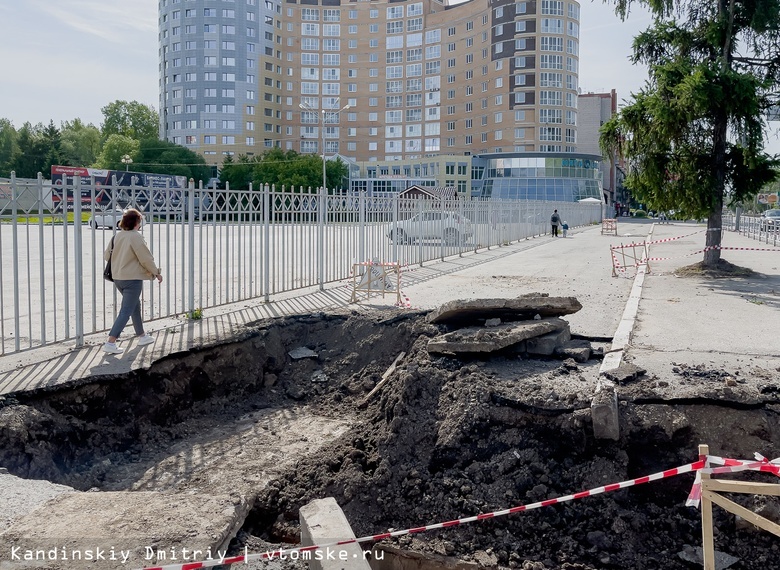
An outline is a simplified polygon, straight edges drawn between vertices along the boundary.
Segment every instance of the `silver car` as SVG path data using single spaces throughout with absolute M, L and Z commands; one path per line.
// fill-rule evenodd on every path
M 461 244 L 474 235 L 471 222 L 456 212 L 446 211 L 426 211 L 418 214 L 406 220 L 402 220 L 389 225 L 387 236 L 395 243 L 403 244 L 416 241 L 441 240 L 447 245 L 454 245 Z

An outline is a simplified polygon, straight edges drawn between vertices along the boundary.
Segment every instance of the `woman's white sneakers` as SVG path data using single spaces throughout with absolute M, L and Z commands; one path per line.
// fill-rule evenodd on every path
M 124 350 L 120 348 L 114 343 L 106 342 L 103 346 L 103 351 L 109 354 L 121 354 Z
M 106 342 L 103 346 L 102 350 L 106 353 L 111 354 L 122 354 L 124 351 L 124 349 L 118 347 L 116 343 Z M 144 346 L 149 345 L 155 343 L 156 339 L 150 335 L 146 334 L 138 338 L 138 346 Z
M 145 335 L 139 338 L 138 341 L 138 346 L 143 346 L 151 344 L 153 344 L 156 340 L 153 336 L 146 334 Z

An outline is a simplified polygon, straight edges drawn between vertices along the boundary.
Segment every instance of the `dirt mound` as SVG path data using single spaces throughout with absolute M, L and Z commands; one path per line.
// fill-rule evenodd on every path
M 169 358 L 146 371 L 49 394 L 20 396 L 0 410 L 0 463 L 17 475 L 44 477 L 85 490 L 207 490 L 206 485 L 245 492 L 256 504 L 231 547 L 234 552 L 266 550 L 269 545 L 294 544 L 299 540 L 298 509 L 312 499 L 334 496 L 359 536 L 461 518 L 556 497 L 661 471 L 695 461 L 697 443 L 710 443 L 713 454 L 743 458 L 757 451 L 776 458 L 780 439 L 778 393 L 767 391 L 765 403 L 738 406 L 706 396 L 694 402 L 620 401 L 621 440 L 612 443 L 594 440 L 589 404 L 598 378 L 599 361 L 582 362 L 504 353 L 487 356 L 431 356 L 427 342 L 447 329 L 426 322 L 423 314 L 399 313 L 323 315 L 261 323 L 240 342 Z M 692 568 L 677 554 L 702 543 L 698 510 L 683 506 L 694 477 L 687 475 L 528 512 L 397 539 L 396 547 L 462 558 L 482 565 L 525 569 Z M 734 517 L 716 508 L 717 548 L 740 559 L 738 568 L 763 570 L 776 555 L 776 537 L 739 524 Z M 389 380 L 363 410 L 359 406 L 401 351 L 406 353 Z M 332 439 L 307 442 L 300 431 L 339 423 Z M 678 363 L 679 375 L 697 381 L 715 374 L 702 367 Z M 767 499 L 736 498 L 747 507 L 766 508 Z M 214 460 L 197 466 L 191 449 Z M 282 461 L 262 451 L 287 452 Z M 776 375 L 764 382 L 776 387 Z
M 662 406 L 622 411 L 628 430 L 620 442 L 609 444 L 593 440 L 587 400 L 561 394 L 539 397 L 538 385 L 561 379 L 561 366 L 547 362 L 547 371 L 524 376 L 522 371 L 530 362 L 465 362 L 446 358 L 430 358 L 425 349 L 427 334 L 416 341 L 396 378 L 369 409 L 365 425 L 356 428 L 342 442 L 313 457 L 306 458 L 261 497 L 256 517 L 244 528 L 243 540 L 294 541 L 298 508 L 312 499 L 333 495 L 340 503 L 358 536 L 440 522 L 542 500 L 656 472 L 694 460 L 699 437 L 712 437 L 738 448 L 741 433 L 764 429 L 773 423 L 773 412 L 745 412 L 717 428 L 700 420 L 716 411 L 721 420 L 729 412 L 708 406 L 678 407 L 672 419 Z M 701 544 L 699 511 L 683 506 L 694 477 L 687 476 L 539 510 L 397 540 L 399 546 L 425 552 L 456 556 L 488 566 L 541 569 L 556 568 L 691 568 L 678 556 L 687 546 Z M 761 568 L 773 551 L 774 537 L 749 530 L 736 530 L 733 517 L 716 511 L 716 525 L 730 540 L 717 546 L 742 560 L 740 568 Z M 507 365 L 515 370 L 515 378 L 503 378 L 499 370 Z M 588 373 L 579 369 L 565 373 L 576 377 Z

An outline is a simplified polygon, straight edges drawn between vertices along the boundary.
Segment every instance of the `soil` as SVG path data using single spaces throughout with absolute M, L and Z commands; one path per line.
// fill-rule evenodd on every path
M 526 358 L 508 352 L 484 358 L 431 357 L 425 348 L 428 340 L 448 329 L 427 323 L 424 313 L 354 312 L 260 323 L 237 343 L 170 358 L 141 373 L 53 393 L 18 395 L 0 404 L 0 463 L 19 476 L 44 478 L 84 490 L 238 493 L 255 504 L 230 547 L 233 553 L 262 551 L 299 542 L 298 508 L 314 499 L 335 496 L 357 536 L 421 526 L 552 498 L 669 469 L 696 460 L 698 443 L 717 442 L 712 454 L 749 459 L 756 450 L 771 458 L 779 456 L 780 371 L 766 370 L 755 381 L 765 388 L 750 403 L 703 391 L 702 397 L 670 402 L 648 397 L 654 371 L 637 376 L 620 397 L 621 439 L 611 443 L 594 439 L 589 407 L 601 362 Z M 694 476 L 686 475 L 532 511 L 387 541 L 404 549 L 459 558 L 484 566 L 530 570 L 631 568 L 638 569 L 696 568 L 677 554 L 701 544 L 700 511 L 684 506 Z M 763 570 L 779 551 L 778 539 L 715 508 L 716 548 L 740 559 L 732 568 Z M 757 388 L 734 371 L 711 370 L 695 363 L 675 363 L 677 373 L 686 384 L 727 384 L 733 392 Z M 776 497 L 733 496 L 734 501 L 772 517 L 780 511 Z M 400 352 L 406 352 L 395 373 L 363 410 L 359 405 Z M 293 360 L 288 351 L 306 346 L 318 356 Z M 766 476 L 748 473 L 739 478 L 768 481 Z
M 759 275 L 752 269 L 735 265 L 723 259 L 719 259 L 716 265 L 705 265 L 701 262 L 679 268 L 673 273 L 679 277 L 698 277 L 721 278 L 729 278 L 742 277 L 746 278 L 755 277 Z

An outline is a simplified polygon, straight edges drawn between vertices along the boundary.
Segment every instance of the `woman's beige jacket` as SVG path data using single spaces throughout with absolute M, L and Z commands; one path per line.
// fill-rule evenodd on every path
M 104 253 L 104 260 L 108 261 L 111 256 L 112 275 L 114 280 L 146 280 L 153 279 L 161 273 L 142 235 L 137 230 L 124 230 L 117 233 L 114 238 L 113 253 L 110 242 Z

